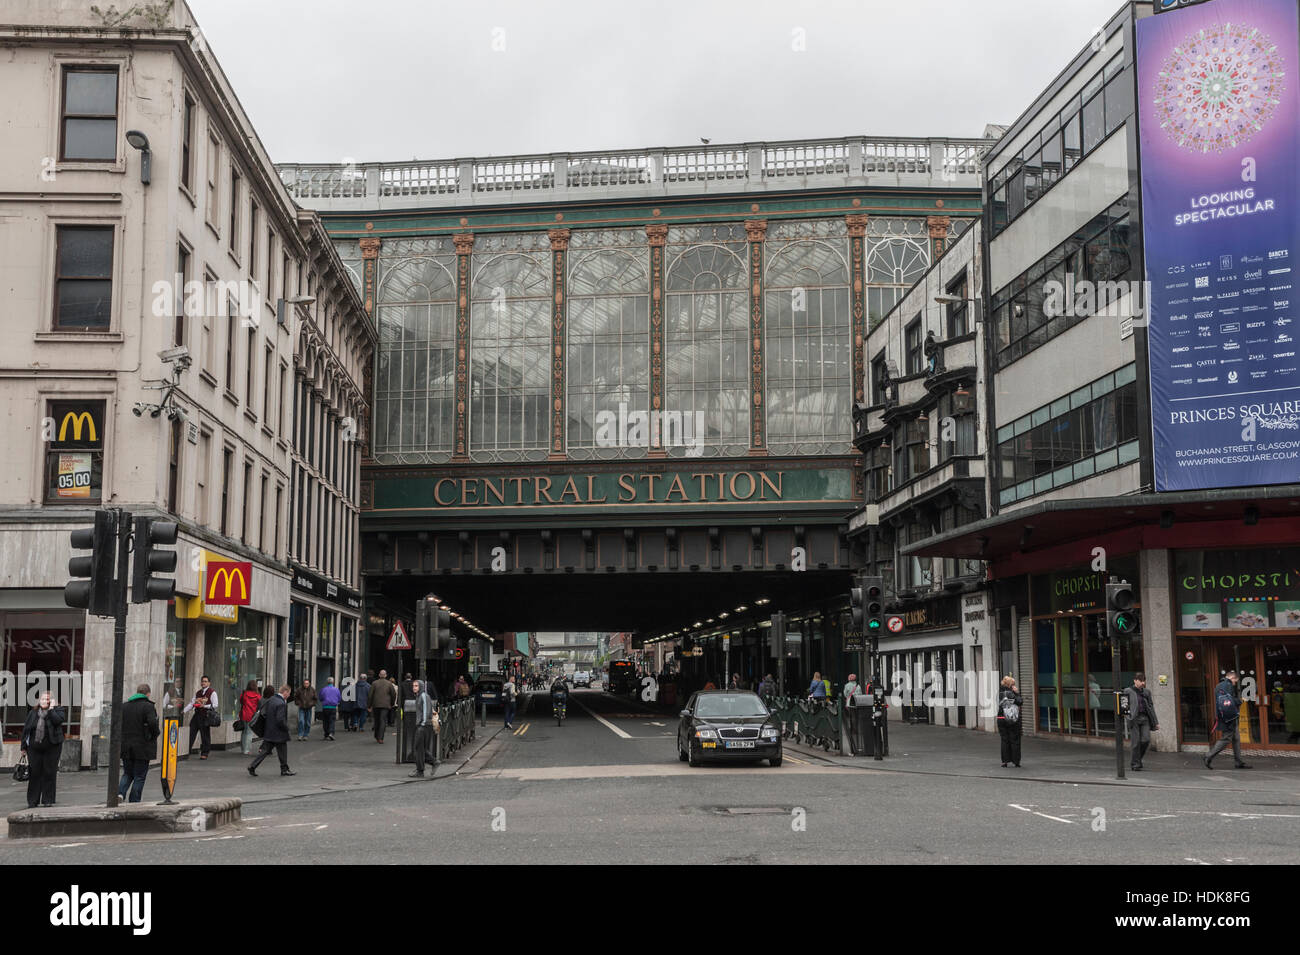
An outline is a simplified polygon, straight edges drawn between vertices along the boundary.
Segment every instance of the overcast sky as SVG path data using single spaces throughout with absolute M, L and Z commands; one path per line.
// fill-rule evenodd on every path
M 494 0 L 188 0 L 203 31 L 275 162 L 327 162 L 425 159 L 692 144 L 704 136 L 716 143 L 864 135 L 979 136 L 986 122 L 1011 123 L 1122 4 L 1116 0 Z

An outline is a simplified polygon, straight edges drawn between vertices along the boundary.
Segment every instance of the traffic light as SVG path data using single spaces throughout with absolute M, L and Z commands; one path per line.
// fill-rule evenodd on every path
M 452 635 L 450 627 L 451 616 L 449 610 L 435 608 L 431 608 L 430 616 L 433 622 L 433 646 L 441 651 L 438 655 L 443 659 L 456 659 L 456 643 Z
M 859 579 L 864 597 L 864 607 L 865 625 L 863 629 L 864 634 L 870 636 L 878 636 L 884 631 L 883 578 L 879 576 L 865 576 Z
M 417 599 L 416 610 L 415 641 L 415 654 L 417 659 L 427 659 L 430 654 L 432 644 L 428 609 L 430 601 L 426 598 Z
M 160 520 L 138 516 L 134 521 L 134 557 L 131 599 L 133 603 L 146 603 L 153 600 L 171 600 L 175 593 L 175 579 L 153 577 L 154 573 L 174 574 L 177 564 L 177 552 L 173 549 L 164 549 L 170 545 L 176 545 L 179 527 L 176 522 Z
M 862 585 L 862 578 L 857 578 L 850 590 L 852 621 L 852 628 L 857 631 L 865 631 L 865 594 Z
M 116 615 L 114 577 L 117 552 L 117 528 L 115 512 L 108 510 L 96 510 L 93 529 L 80 529 L 71 532 L 71 545 L 74 550 L 91 550 L 90 556 L 73 556 L 69 562 L 69 574 L 74 578 L 65 585 L 65 602 L 69 607 L 86 609 L 90 614 L 103 617 L 112 617 Z
M 784 647 L 786 636 L 786 616 L 779 612 L 772 615 L 771 619 L 770 642 L 771 656 L 779 658 L 784 657 Z
M 1132 586 L 1127 581 L 1112 579 L 1106 585 L 1107 634 L 1112 637 L 1132 634 L 1137 630 L 1138 624 L 1137 612 L 1133 609 L 1136 599 Z

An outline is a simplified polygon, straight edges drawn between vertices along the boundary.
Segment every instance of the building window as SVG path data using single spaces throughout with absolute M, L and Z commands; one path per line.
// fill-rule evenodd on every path
M 241 531 L 240 539 L 247 544 L 251 544 L 251 533 L 249 523 L 254 510 L 252 498 L 253 488 L 253 462 L 246 457 L 244 468 L 244 476 L 243 483 Z
M 903 430 L 907 451 L 907 474 L 908 480 L 914 479 L 929 470 L 931 465 L 928 445 L 929 431 L 929 422 L 924 419 L 905 422 Z
M 111 313 L 114 230 L 112 226 L 85 226 L 59 225 L 56 230 L 56 266 L 53 327 L 57 331 L 107 330 L 111 323 Z
M 247 337 L 246 368 L 246 407 L 250 415 L 256 411 L 254 401 L 256 377 L 255 369 L 256 365 L 256 345 L 257 327 L 249 327 Z
M 272 555 L 278 559 L 280 555 L 280 534 L 282 501 L 284 489 L 283 485 L 277 485 L 275 495 L 275 509 L 272 516 L 274 522 L 273 537 L 273 548 Z
M 865 470 L 867 499 L 869 503 L 878 503 L 891 491 L 890 477 L 891 449 L 888 445 L 881 444 L 871 449 L 866 456 Z
M 258 549 L 264 551 L 267 534 L 267 513 L 269 474 L 263 473 L 261 477 L 261 483 L 259 499 L 259 506 Z
M 268 344 L 264 353 L 264 369 L 263 424 L 269 428 L 271 423 L 271 406 L 273 390 L 270 385 L 274 379 L 273 373 L 274 357 L 274 348 Z
M 871 401 L 873 405 L 883 405 L 886 400 L 885 382 L 888 376 L 886 353 L 883 349 L 871 362 Z
M 471 314 L 471 353 L 473 357 L 470 386 L 471 448 L 477 458 L 489 460 L 544 458 L 549 447 L 551 384 L 550 368 L 552 283 L 549 252 L 507 252 L 485 257 L 486 261 L 477 270 L 472 285 Z
M 167 510 L 174 515 L 179 513 L 178 493 L 179 489 L 179 477 L 182 449 L 182 434 L 183 422 L 177 419 L 170 421 L 169 432 L 168 475 L 167 490 Z
M 87 504 L 102 501 L 105 401 L 50 401 L 48 407 L 49 439 L 46 443 L 46 479 L 45 502 L 52 504 Z
M 191 265 L 191 251 L 182 244 L 178 246 L 176 288 L 175 292 L 176 308 L 174 324 L 173 344 L 177 346 L 185 346 L 186 296 L 186 285 L 189 280 Z
M 63 84 L 60 157 L 62 161 L 116 161 L 118 152 L 117 122 L 118 74 L 117 68 L 69 66 L 63 69 Z
M 978 453 L 976 407 L 974 394 L 971 385 L 962 385 L 955 391 L 943 395 L 939 404 L 940 423 L 939 436 L 939 459 L 942 463 L 954 456 L 972 456 Z
M 255 280 L 257 265 L 257 251 L 260 226 L 260 212 L 258 204 L 255 200 L 250 199 L 249 234 L 249 246 L 247 266 L 247 273 L 251 281 Z M 269 296 L 269 288 L 263 293 Z
M 219 184 L 221 148 L 220 143 L 216 136 L 210 134 L 208 144 L 205 207 L 205 219 L 215 230 L 218 226 L 220 207 Z
M 767 272 L 766 301 L 766 407 L 769 448 L 780 453 L 827 453 L 841 451 L 851 435 L 849 404 L 852 393 L 849 270 L 843 242 L 802 240 L 773 245 Z
M 958 280 L 949 285 L 946 291 L 948 295 L 960 299 L 960 301 L 948 303 L 946 307 L 947 313 L 947 337 L 951 339 L 965 335 L 972 330 L 969 321 L 969 300 L 970 295 L 967 275 L 964 271 Z
M 227 393 L 233 395 L 233 379 L 237 351 L 236 328 L 237 302 L 232 298 L 228 300 L 226 322 L 227 327 L 224 387 Z
M 264 295 L 266 301 L 273 303 L 274 296 L 272 280 L 273 274 L 273 263 L 275 243 L 275 233 L 268 223 L 265 252 L 264 267 L 265 290 Z
M 223 452 L 221 495 L 220 533 L 228 536 L 229 532 L 230 496 L 230 484 L 232 476 L 233 458 L 234 453 L 232 448 L 224 447 Z
M 181 153 L 181 184 L 185 189 L 193 191 L 193 143 L 195 104 L 191 97 L 184 94 Z
M 241 182 L 241 176 L 233 166 L 233 158 L 230 176 L 230 209 L 229 224 L 228 247 L 231 253 L 237 256 L 240 245 L 240 237 L 239 232 L 241 200 L 240 190 Z
M 209 507 L 208 490 L 210 479 L 212 433 L 205 430 L 200 432 L 199 449 L 199 459 L 196 480 L 196 514 L 199 525 L 206 525 L 210 517 Z
M 286 400 L 287 376 L 287 366 L 281 363 L 279 375 L 279 386 L 277 394 L 277 400 L 278 404 L 277 413 L 277 436 L 283 436 L 284 432 L 284 421 Z
M 924 362 L 921 325 L 921 317 L 919 314 L 905 329 L 905 374 L 910 376 L 920 373 L 924 367 Z
M 629 412 L 649 411 L 649 277 L 644 250 L 601 249 L 574 251 L 569 276 L 567 438 L 568 448 L 582 456 L 612 457 L 644 454 L 643 447 L 626 448 L 605 423 L 611 418 L 621 420 Z

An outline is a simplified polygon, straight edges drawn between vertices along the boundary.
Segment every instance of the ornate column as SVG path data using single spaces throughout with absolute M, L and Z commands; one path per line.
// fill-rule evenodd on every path
M 456 329 L 456 383 L 454 461 L 469 461 L 468 438 L 470 319 L 470 263 L 475 237 L 472 233 L 452 235 L 457 259 L 456 270 L 457 296 Z
M 750 313 L 751 359 L 750 374 L 751 396 L 750 455 L 767 455 L 764 400 L 765 394 L 764 318 L 763 285 L 764 243 L 767 226 L 767 220 L 747 220 L 745 224 L 748 246 L 748 259 L 750 294 Z
M 364 236 L 359 239 L 359 245 L 363 260 L 363 295 L 366 311 L 372 315 L 374 314 L 377 262 L 382 242 L 381 238 L 377 236 Z
M 927 217 L 928 234 L 931 241 L 931 253 L 930 264 L 934 263 L 944 252 L 949 229 L 952 217 L 945 215 L 932 215 Z
M 664 257 L 668 228 L 666 224 L 655 223 L 646 226 L 649 249 L 650 305 L 650 376 L 649 389 L 651 411 L 662 411 L 665 397 L 663 304 Z M 666 454 L 662 444 L 662 429 L 652 429 L 653 443 L 649 451 L 649 456 L 662 456 Z
M 569 229 L 560 228 L 548 230 L 552 252 L 553 300 L 551 338 L 552 360 L 552 404 L 550 449 L 549 460 L 563 460 L 566 456 L 565 430 L 566 426 L 565 405 L 566 376 L 565 371 L 566 343 L 565 326 L 567 307 L 565 288 L 567 249 L 571 233 Z
M 850 241 L 851 299 L 853 357 L 853 391 L 855 404 L 865 404 L 865 338 L 867 333 L 865 288 L 866 284 L 865 253 L 865 240 L 868 218 L 867 214 L 850 214 L 845 217 Z

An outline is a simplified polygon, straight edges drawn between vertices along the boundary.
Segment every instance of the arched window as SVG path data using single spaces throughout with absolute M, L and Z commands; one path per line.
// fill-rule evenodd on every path
M 519 460 L 545 458 L 548 450 L 551 382 L 550 339 L 551 283 L 549 254 L 533 250 L 485 255 L 471 281 L 471 317 L 470 444 L 472 457 L 483 460 Z
M 455 325 L 456 293 L 453 256 L 407 258 L 387 269 L 378 293 L 377 317 L 379 337 L 375 386 L 375 423 L 373 441 L 375 459 L 383 463 L 417 463 L 448 458 L 453 445 L 455 382 Z
M 867 303 L 870 329 L 874 327 L 897 303 L 908 289 L 923 276 L 929 265 L 928 245 L 925 238 L 908 237 L 870 238 L 866 263 L 867 271 Z
M 645 446 L 628 446 L 611 424 L 633 411 L 649 412 L 649 279 L 643 232 L 640 249 L 570 251 L 567 368 L 567 441 L 570 454 L 576 457 L 642 456 Z
M 777 453 L 838 453 L 846 450 L 851 436 L 852 344 L 846 238 L 769 243 L 766 289 L 766 404 L 768 448 Z
M 744 241 L 721 241 L 710 244 L 668 246 L 665 307 L 665 412 L 681 415 L 683 446 L 667 448 L 669 454 L 739 455 L 749 450 L 749 381 L 748 290 Z

